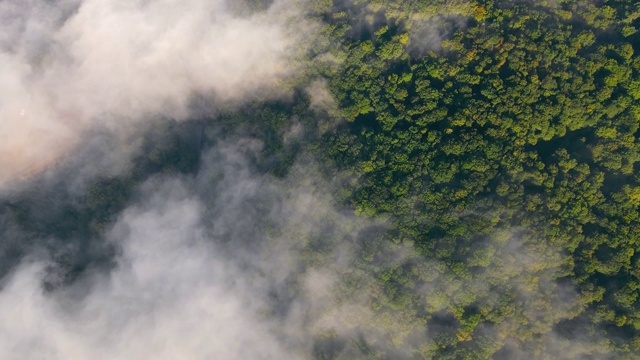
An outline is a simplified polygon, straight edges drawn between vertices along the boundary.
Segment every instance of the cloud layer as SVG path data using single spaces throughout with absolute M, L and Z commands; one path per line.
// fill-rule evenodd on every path
M 46 355 L 53 359 L 149 359 L 209 359 L 289 359 L 306 358 L 312 353 L 316 336 L 339 325 L 338 331 L 343 334 L 368 326 L 370 311 L 357 298 L 342 306 L 335 294 L 335 286 L 341 272 L 349 270 L 350 258 L 349 245 L 358 234 L 376 224 L 337 211 L 322 181 L 309 177 L 308 171 L 300 167 L 286 181 L 256 173 L 248 163 L 248 153 L 259 151 L 261 144 L 248 140 L 218 146 L 205 157 L 203 168 L 196 177 L 162 177 L 149 179 L 137 191 L 136 200 L 121 213 L 104 238 L 118 249 L 114 268 L 107 272 L 87 272 L 71 285 L 47 291 L 41 286 L 53 266 L 64 266 L 42 258 L 28 258 L 6 278 L 0 300 L 0 312 L 5 320 L 0 327 L 0 357 L 4 359 L 36 359 Z
M 4 359 L 36 359 L 44 357 L 55 359 L 149 359 L 206 359 L 213 358 L 236 359 L 260 359 L 297 358 L 294 354 L 284 349 L 272 333 L 268 323 L 261 320 L 259 292 L 232 260 L 225 260 L 212 243 L 206 241 L 200 225 L 202 205 L 188 195 L 180 184 L 170 182 L 155 190 L 148 203 L 133 207 L 124 212 L 109 237 L 123 249 L 115 270 L 108 274 L 96 275 L 58 294 L 44 294 L 41 289 L 44 267 L 38 263 L 23 265 L 5 287 L 0 304 L 0 313 L 7 315 L 1 329 L 0 357 Z
M 536 250 L 513 228 L 478 243 L 477 254 L 467 260 L 487 269 L 484 275 L 456 272 L 455 264 L 424 258 L 408 239 L 388 238 L 385 219 L 360 218 L 335 202 L 335 184 L 323 179 L 313 160 L 302 154 L 284 179 L 261 172 L 254 161 L 267 155 L 260 140 L 246 136 L 211 136 L 209 146 L 193 145 L 194 168 L 179 175 L 158 172 L 113 179 L 123 158 L 130 158 L 155 129 L 155 134 L 176 131 L 158 118 L 185 120 L 191 115 L 194 97 L 212 107 L 231 106 L 256 97 L 278 96 L 280 83 L 297 72 L 292 59 L 305 31 L 294 34 L 288 24 L 305 25 L 292 1 L 276 1 L 258 12 L 225 0 L 65 0 L 52 2 L 0 1 L 0 180 L 0 188 L 41 171 L 71 152 L 63 167 L 41 182 L 22 182 L 33 195 L 6 200 L 8 210 L 0 209 L 0 249 L 22 250 L 19 256 L 0 254 L 0 312 L 0 359 L 252 359 L 365 358 L 375 356 L 397 359 L 431 356 L 441 345 L 437 336 L 453 332 L 454 337 L 485 336 L 508 343 L 524 320 L 555 355 L 569 348 L 550 326 L 577 309 L 575 288 L 554 282 L 562 261 L 552 246 Z M 468 333 L 459 332 L 453 312 L 472 306 L 488 312 L 505 299 L 517 305 L 517 314 L 499 324 L 484 323 Z M 306 89 L 310 109 L 323 116 L 336 110 L 325 80 L 314 80 Z M 89 201 L 101 202 L 100 186 L 124 189 L 133 181 L 133 191 L 104 191 L 125 197 L 110 217 L 84 212 Z M 414 34 L 428 39 L 418 51 L 426 51 L 447 32 L 428 22 Z M 305 129 L 293 118 L 290 130 L 280 134 L 282 147 L 295 147 Z M 75 180 L 102 176 L 113 182 L 106 185 Z M 85 223 L 59 231 L 58 221 Z M 162 157 L 162 151 L 150 151 L 145 158 Z M 13 261 L 25 254 L 29 254 L 16 267 Z M 526 348 L 511 353 L 528 355 Z M 319 123 L 321 131 L 331 126 Z

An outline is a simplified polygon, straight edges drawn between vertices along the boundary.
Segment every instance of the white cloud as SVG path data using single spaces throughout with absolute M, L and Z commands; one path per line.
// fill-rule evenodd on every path
M 0 184 L 37 172 L 70 150 L 91 126 L 121 129 L 132 126 L 143 118 L 155 116 L 186 118 L 189 113 L 189 100 L 197 93 L 219 102 L 236 102 L 257 94 L 277 94 L 278 84 L 297 70 L 290 59 L 304 30 L 295 35 L 286 25 L 298 15 L 289 1 L 276 1 L 267 11 L 241 16 L 223 0 L 84 0 L 49 3 L 8 1 L 0 5 L 0 61 Z M 300 18 L 297 25 L 304 24 Z

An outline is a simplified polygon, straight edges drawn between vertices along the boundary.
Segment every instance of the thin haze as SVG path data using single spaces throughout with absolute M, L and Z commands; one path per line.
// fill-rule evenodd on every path
M 82 138 L 87 129 L 98 126 L 118 130 L 135 126 L 136 122 L 155 116 L 186 118 L 189 114 L 189 102 L 193 95 L 199 94 L 223 102 L 239 101 L 257 93 L 274 92 L 279 82 L 292 74 L 295 68 L 289 58 L 298 40 L 285 25 L 298 16 L 292 5 L 278 0 L 267 11 L 250 13 L 239 11 L 225 0 L 83 0 L 39 1 L 7 0 L 0 3 L 0 169 L 0 186 L 19 177 L 27 177 L 41 170 L 73 148 Z

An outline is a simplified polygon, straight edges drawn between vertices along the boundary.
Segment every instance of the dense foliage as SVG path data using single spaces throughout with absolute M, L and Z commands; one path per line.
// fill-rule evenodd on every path
M 549 358 L 611 355 L 632 357 L 640 355 L 640 258 L 638 254 L 640 193 L 638 128 L 640 124 L 640 6 L 634 1 L 483 1 L 473 2 L 427 1 L 317 2 L 315 9 L 325 23 L 326 47 L 340 65 L 323 70 L 346 123 L 324 133 L 321 148 L 350 178 L 348 199 L 362 216 L 392 215 L 394 230 L 388 240 L 415 247 L 420 255 L 443 267 L 425 269 L 421 262 L 391 268 L 376 267 L 373 253 L 364 258 L 392 294 L 388 307 L 425 320 L 430 345 L 414 347 L 413 354 L 438 358 L 518 357 L 521 350 Z M 416 289 L 432 289 L 418 296 Z

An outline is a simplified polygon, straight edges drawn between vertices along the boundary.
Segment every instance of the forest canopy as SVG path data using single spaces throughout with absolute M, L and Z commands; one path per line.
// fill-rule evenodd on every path
M 638 131 L 640 123 L 640 5 L 636 1 L 392 1 L 316 2 L 318 15 L 323 19 L 328 51 L 341 62 L 324 73 L 345 121 L 322 135 L 321 146 L 330 162 L 349 174 L 347 199 L 361 216 L 391 215 L 394 230 L 388 241 L 413 244 L 419 255 L 440 261 L 448 270 L 438 274 L 408 265 L 381 271 L 385 288 L 393 288 L 397 307 L 422 317 L 432 336 L 427 347 L 414 350 L 426 358 L 519 358 L 523 351 L 541 358 L 635 358 L 640 352 L 640 258 L 638 254 L 640 189 Z M 515 255 L 529 260 L 511 269 L 501 255 L 513 240 L 519 244 Z M 416 297 L 413 288 L 439 284 L 443 275 L 452 286 Z M 431 323 L 449 318 L 444 330 L 432 330 Z M 430 304 L 432 296 L 442 296 L 446 301 L 436 306 Z M 573 295 L 566 294 L 566 288 L 576 289 Z M 551 334 L 558 342 L 549 343 Z

